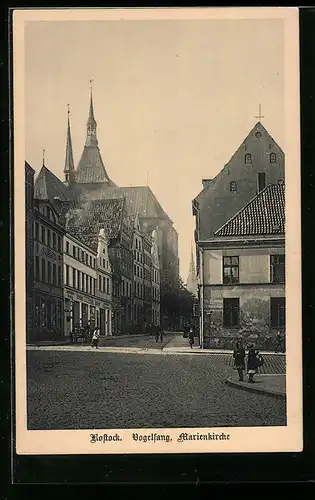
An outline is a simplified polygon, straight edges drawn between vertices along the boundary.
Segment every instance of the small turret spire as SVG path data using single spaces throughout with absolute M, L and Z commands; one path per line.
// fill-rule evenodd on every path
M 73 183 L 75 179 L 74 163 L 73 158 L 73 154 L 72 143 L 70 123 L 70 106 L 71 105 L 67 104 L 68 110 L 68 115 L 67 134 L 66 149 L 65 164 L 64 171 L 65 177 L 65 181 L 64 181 L 66 185 L 69 185 Z
M 45 149 L 42 149 L 42 166 L 45 166 Z
M 86 146 L 97 146 L 98 144 L 96 133 L 97 124 L 94 115 L 93 97 L 92 88 L 93 79 L 91 79 L 90 82 L 90 103 L 89 114 L 87 124 L 87 131 Z

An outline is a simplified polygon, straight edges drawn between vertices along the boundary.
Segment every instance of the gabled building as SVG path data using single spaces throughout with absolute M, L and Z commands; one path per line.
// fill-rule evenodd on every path
M 212 347 L 231 348 L 237 339 L 254 342 L 258 348 L 272 349 L 277 331 L 285 331 L 285 186 L 281 184 L 269 184 L 263 189 L 247 204 L 224 224 L 214 232 L 213 237 L 199 243 L 200 264 L 199 282 L 200 286 L 201 326 L 201 339 L 203 347 Z
M 198 248 L 198 242 L 206 241 L 214 236 L 215 231 L 217 230 L 260 191 L 267 185 L 285 181 L 285 159 L 283 151 L 261 123 L 257 122 L 245 139 L 221 171 L 212 179 L 203 179 L 203 189 L 193 201 L 193 214 L 196 220 L 195 240 Z M 197 274 L 199 269 L 199 254 L 196 250 L 197 262 Z

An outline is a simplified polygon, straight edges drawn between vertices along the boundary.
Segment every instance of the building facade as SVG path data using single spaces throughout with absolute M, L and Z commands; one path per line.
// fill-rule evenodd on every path
M 144 240 L 143 235 L 141 232 L 140 223 L 137 215 L 133 217 L 133 239 L 132 243 L 133 261 L 133 288 L 134 286 L 133 295 L 133 321 L 135 326 L 142 332 L 145 326 L 144 309 Z
M 284 185 L 268 185 L 247 205 L 216 232 L 213 239 L 201 243 L 199 248 L 201 265 L 200 277 L 202 340 L 203 347 L 211 347 L 232 348 L 237 339 L 242 339 L 245 343 L 252 341 L 259 348 L 272 349 L 275 344 L 275 336 L 278 331 L 285 332 L 285 218 Z
M 59 223 L 58 214 L 52 205 L 49 201 L 34 199 L 34 273 L 33 296 L 33 340 L 39 341 L 44 340 L 53 340 L 62 339 L 64 335 L 63 279 L 63 239 L 65 232 L 63 228 Z
M 97 256 L 96 252 L 94 251 L 68 231 L 64 238 L 64 299 L 65 321 L 65 334 L 68 336 L 81 328 L 87 326 L 89 321 L 92 328 L 100 324 L 100 301 L 97 297 L 97 266 L 96 262 Z
M 109 260 L 108 243 L 104 229 L 101 229 L 99 233 L 97 253 L 97 290 L 96 294 L 100 302 L 99 319 L 100 335 L 108 336 L 112 335 L 112 273 L 110 259 Z
M 35 172 L 29 164 L 25 161 L 25 238 L 26 246 L 25 250 L 26 260 L 26 332 L 26 338 L 27 342 L 32 341 L 33 321 L 33 289 L 34 267 L 34 188 L 34 176 Z
M 157 233 L 155 229 L 152 234 L 151 256 L 152 270 L 152 289 L 151 293 L 152 297 L 152 324 L 155 326 L 160 326 L 161 322 L 161 318 L 160 295 L 160 265 L 159 252 L 158 248 Z

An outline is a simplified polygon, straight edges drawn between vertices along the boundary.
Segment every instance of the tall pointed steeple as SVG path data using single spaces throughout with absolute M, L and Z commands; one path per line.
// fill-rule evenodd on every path
M 97 146 L 98 144 L 97 136 L 96 135 L 97 123 L 94 116 L 93 96 L 92 93 L 92 80 L 89 82 L 91 83 L 90 90 L 90 106 L 88 119 L 87 124 L 87 131 L 86 146 Z
M 194 295 L 197 296 L 197 283 L 196 270 L 194 260 L 192 244 L 191 247 L 191 256 L 189 270 L 189 274 L 187 280 L 187 290 Z
M 90 88 L 90 99 L 89 114 L 87 122 L 87 135 L 83 151 L 75 173 L 75 180 L 77 185 L 83 184 L 88 185 L 97 184 L 107 186 L 116 186 L 110 179 L 106 171 L 99 148 L 96 134 L 97 124 L 94 115 L 94 110 L 92 90 L 92 85 Z M 92 84 L 92 80 L 90 80 L 90 84 Z
M 75 180 L 74 162 L 73 159 L 72 138 L 71 140 L 70 118 L 70 113 L 69 104 L 68 106 L 68 116 L 67 135 L 66 148 L 65 165 L 64 169 L 65 179 L 64 183 L 68 186 L 72 184 Z

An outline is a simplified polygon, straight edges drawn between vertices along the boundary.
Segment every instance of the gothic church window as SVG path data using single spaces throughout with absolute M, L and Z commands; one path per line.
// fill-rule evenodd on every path
M 245 164 L 251 164 L 252 162 L 252 157 L 251 153 L 246 153 L 245 156 Z
M 231 181 L 230 184 L 230 191 L 237 191 L 237 185 L 235 181 Z

